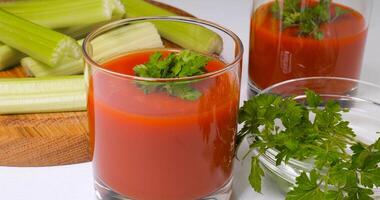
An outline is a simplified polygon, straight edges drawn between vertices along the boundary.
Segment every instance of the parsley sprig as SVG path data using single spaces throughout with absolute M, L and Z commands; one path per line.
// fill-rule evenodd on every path
M 148 63 L 138 65 L 133 68 L 136 75 L 141 77 L 158 78 L 176 78 L 189 77 L 203 74 L 207 72 L 205 67 L 211 58 L 189 50 L 185 50 L 178 53 L 171 53 L 166 57 L 163 56 L 161 52 L 156 52 L 150 56 Z M 170 95 L 186 100 L 196 100 L 202 95 L 201 92 L 191 86 L 191 81 L 183 82 L 175 82 L 159 83 L 139 81 L 138 84 L 139 88 L 143 90 L 147 94 L 155 92 L 165 92 Z
M 298 200 L 302 199 L 315 200 L 372 200 L 373 188 L 380 187 L 380 139 L 371 145 L 366 145 L 356 141 L 354 132 L 349 126 L 349 122 L 342 119 L 342 113 L 349 111 L 342 108 L 338 102 L 331 100 L 324 102 L 321 97 L 311 90 L 306 90 L 306 106 L 291 97 L 282 97 L 270 94 L 261 94 L 245 102 L 239 113 L 239 123 L 244 125 L 237 137 L 238 146 L 246 136 L 251 139 L 250 151 L 256 149 L 259 154 L 252 157 L 251 164 L 251 172 L 249 178 L 250 183 L 255 191 L 261 192 L 261 180 L 264 174 L 259 162 L 259 157 L 269 149 L 275 149 L 279 152 L 276 157 L 276 165 L 287 163 L 290 159 L 305 160 L 314 160 L 314 168 L 308 172 L 302 172 L 300 176 L 296 178 L 296 186 L 286 195 L 286 200 Z M 347 152 L 348 147 L 353 152 Z
M 340 8 L 342 7 L 335 6 L 335 13 L 333 17 L 330 11 L 331 0 L 320 0 L 315 6 L 310 6 L 302 7 L 301 4 L 303 0 L 284 0 L 282 5 L 279 0 L 276 0 L 271 7 L 271 11 L 274 16 L 282 21 L 282 30 L 286 29 L 290 27 L 299 27 L 299 35 L 306 36 L 310 35 L 316 39 L 320 40 L 324 38 L 324 34 L 320 28 L 322 24 L 334 21 L 336 19 L 340 16 L 352 11 Z

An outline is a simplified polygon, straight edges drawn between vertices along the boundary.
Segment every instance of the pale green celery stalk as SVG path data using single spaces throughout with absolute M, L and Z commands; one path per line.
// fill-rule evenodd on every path
M 123 16 L 124 18 L 125 12 L 126 14 L 124 4 L 119 0 L 111 0 L 112 4 L 112 18 L 113 20 L 122 18 Z
M 85 86 L 83 81 L 83 76 L 79 75 L 72 76 L 47 77 L 43 78 L 0 78 L 0 96 L 6 95 L 27 94 L 45 93 L 62 92 L 69 92 L 77 90 L 85 90 Z
M 81 25 L 86 25 L 106 21 L 111 19 L 114 7 L 114 0 L 61 0 L 37 1 L 30 0 L 32 1 L 18 1 L 0 2 L 0 8 L 40 25 L 53 29 Z
M 76 39 L 84 38 L 87 34 L 99 27 L 107 23 L 108 23 L 108 21 L 106 22 L 101 22 L 96 24 L 84 25 L 69 27 L 67 28 L 57 29 L 57 31 L 64 34 Z
M 109 59 L 126 53 L 132 51 L 142 49 L 155 48 L 159 48 L 163 47 L 163 43 L 159 34 L 156 28 L 152 23 L 148 22 L 139 23 L 133 24 L 116 29 L 104 34 L 97 37 L 90 42 L 93 46 L 93 60 L 94 60 L 100 63 L 109 60 Z
M 9 114 L 32 113 L 54 112 L 73 111 L 80 111 L 86 109 L 86 88 L 83 76 L 59 76 L 61 77 L 39 78 L 12 78 L 0 79 L 0 114 Z
M 22 58 L 26 56 L 22 53 L 6 45 L 4 45 L 0 44 L 0 71 L 3 70 L 8 69 L 8 68 L 17 64 L 18 64 L 21 59 Z
M 164 46 L 157 30 L 153 24 L 148 22 L 133 24 L 110 31 L 96 38 L 91 42 L 93 51 L 93 60 L 100 63 L 129 51 L 148 48 L 160 48 Z M 68 62 L 62 65 L 51 68 L 31 58 L 22 58 L 21 64 L 29 75 L 39 77 L 57 75 L 68 75 L 82 73 L 84 68 L 83 61 L 81 60 Z M 82 39 L 77 42 L 82 44 Z
M 81 25 L 58 29 L 57 31 L 70 36 L 77 39 L 85 37 L 88 33 L 97 28 L 104 25 L 105 24 L 111 22 L 109 21 L 103 21 L 105 22 L 101 22 L 93 24 Z M 112 3 L 112 16 L 111 21 L 117 20 L 122 18 L 125 14 L 125 8 L 123 4 L 122 4 L 120 0 L 110 0 Z
M 21 59 L 21 65 L 26 73 L 27 75 L 31 76 L 40 77 L 53 76 L 68 75 L 72 75 L 79 74 L 83 73 L 84 67 L 84 63 L 83 59 L 80 59 L 65 63 L 60 65 L 53 68 L 49 66 L 30 57 L 25 57 Z
M 153 22 L 156 26 L 162 36 L 166 39 L 184 48 L 190 49 L 204 53 L 215 53 L 219 54 L 222 50 L 223 46 L 223 40 L 219 35 L 212 31 L 204 27 L 198 25 L 181 23 L 159 21 Z M 120 0 L 124 3 L 126 10 L 126 16 L 129 17 L 156 16 L 172 16 L 176 15 L 176 14 L 151 4 L 142 0 Z
M 75 40 L 63 34 L 54 31 L 31 22 L 0 9 L 0 41 L 15 49 L 16 49 L 50 66 L 56 66 L 60 64 L 70 62 L 70 61 L 80 59 L 81 55 L 81 51 L 80 47 Z
M 22 1 L 0 2 L 0 7 L 15 14 L 41 25 L 51 28 L 70 26 L 69 28 L 60 28 L 58 31 L 74 38 L 82 38 L 92 30 L 112 20 L 121 19 L 125 14 L 125 9 L 123 4 L 118 0 L 93 0 L 89 1 L 85 0 L 73 1 L 50 0 L 48 1 Z M 0 70 L 6 69 L 20 62 L 20 58 L 25 57 L 17 51 L 7 47 L 3 47 L 0 50 Z M 81 8 L 86 10 L 76 12 Z M 77 5 L 74 9 L 69 7 Z

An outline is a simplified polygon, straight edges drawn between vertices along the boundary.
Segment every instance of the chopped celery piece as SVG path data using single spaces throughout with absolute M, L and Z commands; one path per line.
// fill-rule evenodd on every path
M 40 77 L 51 76 L 68 75 L 72 75 L 79 74 L 83 73 L 84 67 L 84 63 L 83 59 L 80 59 L 68 62 L 52 68 L 43 63 L 40 62 L 30 57 L 26 57 L 21 59 L 21 64 L 25 71 L 27 75 L 31 76 Z
M 34 78 L 0 78 L 0 96 L 6 95 L 23 94 L 50 93 L 55 92 L 69 92 L 75 90 L 85 90 L 85 86 L 83 81 L 83 76 L 78 75 L 76 76 L 64 76 L 56 77 Z
M 80 47 L 75 40 L 65 35 L 33 23 L 0 9 L 0 40 L 6 44 L 50 66 L 56 66 L 60 64 L 79 59 L 81 56 L 81 51 Z
M 157 30 L 153 24 L 148 22 L 143 22 L 121 27 L 117 29 L 108 32 L 95 38 L 90 42 L 93 46 L 93 60 L 100 62 L 106 61 L 110 58 L 118 56 L 130 51 L 149 48 L 158 48 L 163 47 L 163 43 Z
M 41 1 L 26 0 L 22 1 L 18 1 L 0 2 L 0 8 L 40 25 L 50 28 L 60 28 L 78 25 L 86 25 L 100 22 L 110 20 L 112 16 L 112 12 L 115 6 L 113 0 L 55 0 Z
M 86 35 L 92 31 L 108 22 L 101 22 L 101 23 L 86 25 L 75 26 L 66 28 L 57 29 L 57 31 L 64 34 L 76 39 L 84 38 Z
M 65 28 L 58 29 L 57 31 L 58 31 L 65 34 L 77 39 L 85 37 L 88 33 L 97 28 L 105 24 L 111 22 L 109 21 L 105 21 L 97 23 L 83 25 L 73 26 Z M 112 4 L 112 16 L 111 21 L 121 19 L 125 14 L 125 8 L 123 4 L 122 4 L 120 0 L 110 0 Z
M 71 76 L 67 77 L 61 76 L 62 77 L 38 78 L 14 78 L 0 79 L 0 114 L 9 114 L 32 113 L 52 112 L 75 111 L 86 110 L 86 88 L 83 76 Z
M 213 31 L 201 26 L 193 24 L 188 24 L 177 22 L 152 21 L 156 26 L 162 36 L 166 39 L 184 48 L 190 49 L 204 53 L 215 53 L 219 54 L 222 50 L 223 46 L 223 41 L 221 37 Z M 154 16 L 172 16 L 176 14 L 151 4 L 142 0 L 122 0 L 125 6 L 126 10 L 126 16 L 129 17 Z
M 157 30 L 153 24 L 148 22 L 145 22 L 121 27 L 117 29 L 108 32 L 94 39 L 91 43 L 93 46 L 93 59 L 98 62 L 102 62 L 110 58 L 115 57 L 129 51 L 147 48 L 159 48 L 164 46 Z M 21 59 L 21 64 L 29 75 L 39 77 L 57 75 L 68 75 L 82 73 L 84 68 L 83 61 L 81 60 L 72 61 L 52 68 L 29 57 Z M 82 45 L 82 39 L 77 42 Z
M 111 0 L 112 2 L 112 18 L 113 20 L 122 18 L 125 14 L 125 8 L 123 3 L 119 0 Z
M 58 29 L 58 31 L 75 38 L 82 38 L 91 31 L 96 28 L 107 23 L 111 20 L 121 19 L 125 14 L 125 9 L 123 4 L 118 0 L 92 0 L 87 2 L 87 0 L 71 1 L 52 0 L 48 2 L 44 1 L 22 1 L 0 2 L 0 8 L 1 8 L 22 17 L 49 28 L 53 28 L 70 26 L 71 27 Z M 17 51 L 7 47 L 0 47 L 0 70 L 6 69 L 18 63 L 22 57 L 25 57 Z M 76 12 L 77 7 L 71 10 L 63 9 L 64 7 L 68 8 L 75 5 L 82 6 L 82 8 L 86 8 L 95 6 L 99 6 L 92 9 L 95 11 Z M 78 3 L 87 3 L 85 7 Z M 102 8 L 105 12 L 99 12 Z M 70 14 L 66 14 L 69 12 L 74 12 Z M 109 12 L 111 12 L 111 17 L 109 16 Z M 40 5 L 44 3 L 44 7 Z M 88 2 L 92 2 L 89 5 Z
M 6 45 L 1 45 L 0 43 L 0 70 L 4 70 L 7 69 L 12 66 L 16 65 L 21 59 L 22 58 L 26 56 L 22 53 Z

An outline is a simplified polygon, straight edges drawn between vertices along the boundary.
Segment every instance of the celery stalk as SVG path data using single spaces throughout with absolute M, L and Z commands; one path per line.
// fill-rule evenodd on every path
M 122 18 L 125 14 L 125 9 L 123 4 L 118 0 L 87 0 L 71 1 L 51 0 L 49 1 L 20 1 L 0 2 L 0 8 L 10 12 L 41 25 L 51 28 L 55 28 L 69 26 L 68 28 L 60 28 L 58 31 L 75 38 L 81 38 L 97 27 L 106 24 L 110 19 L 114 20 Z M 6 45 L 5 47 L 0 47 L 0 70 L 6 69 L 18 63 L 24 55 Z M 92 8 L 86 12 L 80 11 L 76 11 L 82 8 L 85 9 Z M 70 7 L 75 6 L 74 9 Z M 72 12 L 69 15 L 68 12 Z
M 38 113 L 47 112 L 79 111 L 86 109 L 86 91 L 85 82 L 83 76 L 73 76 L 69 77 L 41 78 L 18 78 L 0 79 L 0 114 Z
M 99 27 L 103 25 L 108 22 L 101 22 L 101 23 L 86 25 L 75 26 L 66 28 L 58 29 L 56 30 L 59 32 L 69 36 L 76 39 L 84 38 L 87 34 Z
M 83 59 L 80 59 L 68 62 L 55 67 L 51 67 L 30 57 L 25 57 L 21 59 L 21 65 L 26 73 L 26 74 L 30 76 L 41 77 L 51 76 L 68 75 L 72 75 L 79 74 L 83 73 L 84 67 Z
M 115 8 L 113 0 L 59 0 L 39 1 L 35 1 L 18 1 L 0 2 L 0 8 L 18 16 L 26 19 L 43 26 L 50 28 L 60 28 L 81 25 L 86 25 L 100 22 L 110 20 L 112 16 L 112 10 Z
M 75 40 L 63 34 L 51 30 L 11 14 L 1 9 L 0 10 L 0 40 L 6 44 L 50 66 L 55 66 L 70 61 L 79 59 L 81 56 L 81 51 L 80 47 Z
M 104 21 L 102 22 L 101 22 L 90 24 L 74 26 L 58 29 L 57 31 L 70 36 L 77 39 L 82 38 L 86 35 L 93 30 L 110 22 L 110 21 Z M 120 19 L 125 15 L 125 8 L 123 4 L 122 4 L 120 0 L 110 0 L 112 4 L 112 16 L 111 21 Z
M 162 36 L 166 39 L 184 48 L 190 49 L 204 53 L 215 53 L 219 54 L 222 50 L 223 46 L 223 42 L 221 37 L 214 32 L 204 27 L 198 25 L 172 22 L 156 21 L 152 21 L 156 26 Z M 125 6 L 126 10 L 126 16 L 129 17 L 154 16 L 172 16 L 176 14 L 163 9 L 142 0 L 122 0 Z
M 104 62 L 110 58 L 118 56 L 126 53 L 127 52 L 142 49 L 153 48 L 157 48 L 164 47 L 160 36 L 157 30 L 153 24 L 148 22 L 141 23 L 133 24 L 116 29 L 104 34 L 97 37 L 91 41 L 93 52 L 93 59 L 98 62 Z
M 3 70 L 7 69 L 12 66 L 16 65 L 21 59 L 22 58 L 26 56 L 22 53 L 6 45 L 1 45 L 0 43 L 0 71 Z
M 112 4 L 112 18 L 113 20 L 122 18 L 125 14 L 125 8 L 123 3 L 119 0 L 111 0 Z
M 85 87 L 83 77 L 84 76 L 78 75 L 74 76 L 64 76 L 56 77 L 34 78 L 0 78 L 0 96 L 8 95 L 25 94 L 47 93 L 62 92 L 69 92 L 79 90 L 84 91 Z
M 110 31 L 94 39 L 91 43 L 93 47 L 93 59 L 98 62 L 102 62 L 107 60 L 110 58 L 115 57 L 129 51 L 147 48 L 158 48 L 163 47 L 162 41 L 154 25 L 148 22 L 133 24 Z M 57 75 L 66 75 L 77 74 L 83 72 L 83 60 L 82 62 L 78 60 L 66 63 L 52 68 L 29 57 L 21 59 L 21 64 L 29 75 L 39 77 Z M 82 44 L 81 39 L 78 43 Z

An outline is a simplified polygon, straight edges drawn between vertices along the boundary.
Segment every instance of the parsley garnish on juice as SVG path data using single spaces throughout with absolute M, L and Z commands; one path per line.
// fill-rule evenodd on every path
M 349 12 L 351 10 L 346 10 L 339 7 L 335 7 L 333 14 L 331 9 L 332 0 L 309 1 L 301 0 L 283 0 L 280 4 L 280 0 L 276 0 L 272 6 L 271 9 L 272 14 L 278 19 L 280 19 L 282 23 L 282 30 L 286 29 L 290 27 L 298 27 L 300 35 L 307 36 L 311 36 L 316 39 L 320 40 L 324 38 L 324 34 L 320 28 L 321 24 L 328 23 Z M 314 2 L 315 5 L 301 5 L 304 3 L 312 4 L 309 2 Z
M 300 176 L 296 178 L 296 184 L 291 191 L 287 193 L 285 200 L 372 200 L 373 188 L 380 187 L 380 139 L 368 146 L 355 140 L 355 133 L 349 126 L 349 122 L 342 119 L 342 113 L 350 111 L 342 108 L 338 102 L 332 100 L 323 101 L 321 97 L 312 91 L 306 90 L 306 106 L 300 103 L 292 97 L 283 97 L 271 94 L 261 94 L 245 102 L 239 113 L 239 122 L 243 127 L 238 134 L 237 140 L 238 146 L 246 136 L 251 139 L 250 151 L 256 149 L 259 154 L 252 157 L 249 181 L 255 191 L 261 192 L 261 182 L 264 172 L 259 162 L 259 157 L 269 149 L 275 149 L 279 152 L 276 157 L 276 165 L 287 163 L 290 159 L 305 160 L 313 160 L 313 169 L 309 172 L 302 172 Z
M 205 74 L 207 71 L 205 67 L 208 63 L 210 61 L 210 57 L 205 56 L 201 54 L 188 50 L 182 50 L 184 51 L 170 53 L 168 56 L 164 57 L 161 52 L 156 52 L 150 56 L 149 60 L 147 63 L 135 66 L 133 69 L 136 75 L 141 77 L 158 78 L 179 78 L 188 77 Z M 191 86 L 191 81 L 179 82 L 158 83 L 150 82 L 143 82 L 139 81 L 138 85 L 144 92 L 148 94 L 154 92 L 165 92 L 170 95 L 186 100 L 195 100 L 199 99 L 202 94 L 201 92 Z

